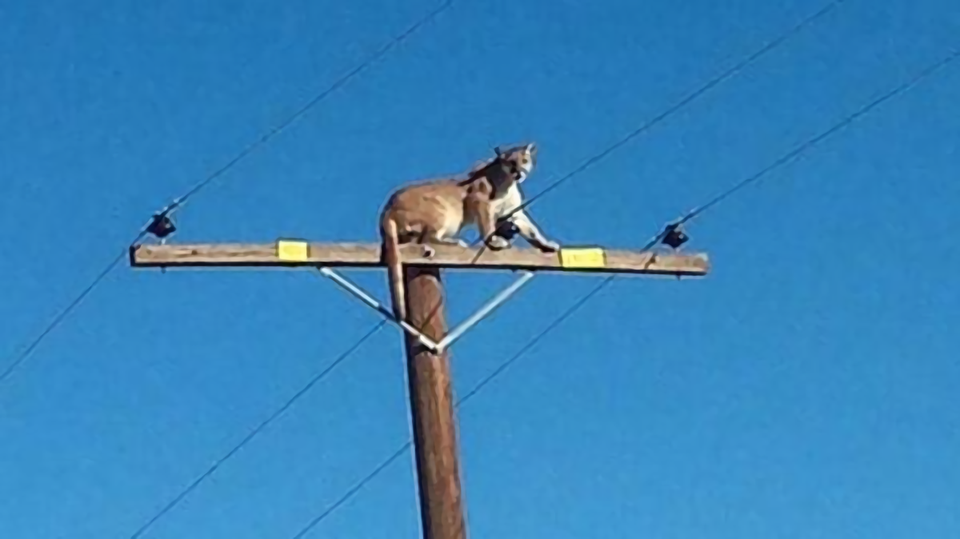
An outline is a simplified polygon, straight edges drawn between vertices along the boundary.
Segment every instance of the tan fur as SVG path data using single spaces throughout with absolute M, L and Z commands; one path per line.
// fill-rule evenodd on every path
M 450 243 L 467 245 L 457 236 L 466 225 L 475 224 L 491 249 L 501 249 L 509 245 L 505 239 L 494 235 L 497 220 L 514 208 L 510 203 L 520 204 L 517 170 L 526 170 L 519 181 L 530 175 L 535 165 L 536 149 L 534 143 L 505 150 L 499 156 L 474 166 L 465 179 L 444 178 L 410 184 L 399 189 L 390 196 L 380 216 L 380 226 L 384 262 L 387 267 L 396 317 L 401 320 L 406 319 L 406 303 L 399 246 L 406 243 Z M 554 250 L 557 246 L 542 236 L 524 215 L 520 215 L 528 233 L 522 234 L 543 250 Z

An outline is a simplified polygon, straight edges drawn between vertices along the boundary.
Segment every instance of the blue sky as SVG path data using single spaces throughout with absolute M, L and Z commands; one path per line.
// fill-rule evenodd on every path
M 705 280 L 619 278 L 461 409 L 460 420 L 464 492 L 472 537 L 833 538 L 957 537 L 960 533 L 960 367 L 955 349 L 960 293 L 953 271 L 960 263 L 958 66 L 951 66 L 691 224 L 689 249 L 708 251 L 714 268 Z M 146 219 L 435 6 L 437 0 L 337 2 L 51 0 L 0 5 L 0 250 L 0 352 L 13 355 L 129 241 Z M 405 181 L 462 171 L 500 145 L 533 139 L 540 145 L 539 167 L 525 188 L 532 195 L 823 5 L 810 0 L 716 2 L 461 1 L 200 194 L 178 213 L 179 242 L 268 241 L 287 235 L 322 241 L 376 241 L 376 214 L 391 189 Z M 308 271 L 135 271 L 123 264 L 0 388 L 0 536 L 7 538 L 125 538 L 378 321 L 375 314 Z M 637 248 L 665 222 L 753 172 L 957 47 L 960 6 L 947 0 L 849 1 L 782 47 L 532 206 L 531 214 L 559 242 Z M 409 432 L 400 335 L 390 327 L 378 334 L 147 533 L 145 538 L 289 538 L 406 440 Z M 598 277 L 544 275 L 462 340 L 452 352 L 456 391 L 464 393 L 597 283 Z M 410 456 L 401 458 L 308 537 L 416 537 L 419 524 Z M 511 280 L 511 275 L 464 272 L 446 276 L 449 320 L 458 321 Z M 383 273 L 366 271 L 353 277 L 384 298 Z

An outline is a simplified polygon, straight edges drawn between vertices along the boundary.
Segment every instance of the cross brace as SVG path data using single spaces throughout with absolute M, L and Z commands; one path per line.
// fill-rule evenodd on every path
M 334 270 L 328 267 L 319 267 L 320 273 L 329 278 L 363 302 L 377 311 L 387 319 L 417 338 L 419 342 L 435 353 L 440 354 L 464 333 L 474 326 L 513 295 L 516 291 L 534 277 L 534 273 L 529 271 L 523 271 L 521 277 L 486 303 L 477 311 L 452 330 L 439 342 L 434 341 L 404 320 L 398 320 L 391 311 L 365 291 Z

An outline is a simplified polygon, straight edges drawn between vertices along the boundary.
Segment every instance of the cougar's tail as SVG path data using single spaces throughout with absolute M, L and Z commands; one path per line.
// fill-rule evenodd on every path
M 382 223 L 382 252 L 384 261 L 387 267 L 389 285 L 393 303 L 393 311 L 396 318 L 400 320 L 406 320 L 406 310 L 404 280 L 396 221 L 388 217 Z

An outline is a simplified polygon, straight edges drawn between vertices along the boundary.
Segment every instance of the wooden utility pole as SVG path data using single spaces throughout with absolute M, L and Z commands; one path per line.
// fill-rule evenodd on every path
M 457 428 L 455 419 L 449 356 L 446 350 L 438 353 L 427 348 L 413 335 L 405 332 L 409 390 L 419 491 L 421 519 L 424 539 L 460 539 L 466 536 L 460 481 Z M 407 312 L 411 324 L 436 343 L 446 335 L 445 307 L 439 268 L 407 267 L 405 271 L 405 285 L 407 292 Z
M 647 252 L 616 251 L 599 248 L 564 248 L 559 253 L 547 254 L 531 249 L 485 250 L 481 255 L 477 250 L 453 245 L 433 245 L 431 254 L 420 245 L 401 246 L 405 277 L 408 320 L 402 323 L 407 354 L 408 378 L 423 534 L 423 539 L 466 539 L 460 481 L 457 430 L 452 392 L 448 348 L 456 339 L 505 300 L 535 273 L 544 271 L 635 274 L 670 276 L 704 276 L 708 271 L 707 256 L 702 254 L 683 255 Z M 330 268 L 383 268 L 379 244 L 335 243 L 312 243 L 282 240 L 272 244 L 141 245 L 130 248 L 130 262 L 133 267 L 150 268 L 204 267 L 213 268 L 319 268 L 323 274 L 392 320 L 392 311 Z M 440 271 L 444 269 L 504 270 L 527 272 L 520 280 L 453 331 L 448 331 L 445 319 Z

